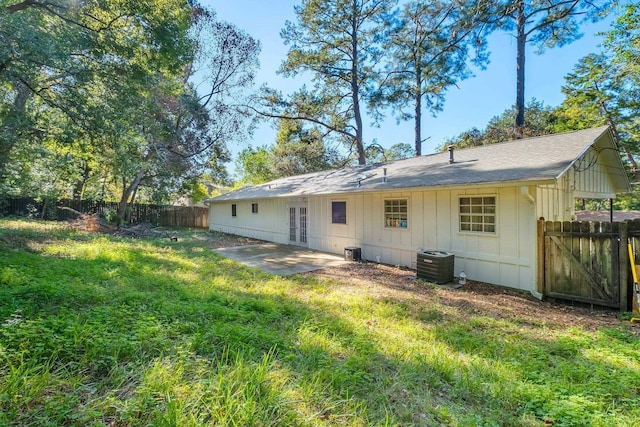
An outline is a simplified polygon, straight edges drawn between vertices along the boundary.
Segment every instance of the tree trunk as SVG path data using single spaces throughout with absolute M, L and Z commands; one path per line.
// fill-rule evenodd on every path
M 104 201 L 105 192 L 106 188 L 106 182 L 108 178 L 108 174 L 106 171 L 102 179 L 101 193 L 100 198 L 101 201 Z
M 91 171 L 87 163 L 85 165 L 82 176 L 75 184 L 73 190 L 73 200 L 78 201 L 82 199 L 83 194 L 86 183 L 88 181 L 89 177 Z
M 421 110 L 422 90 L 421 67 L 416 60 L 416 76 L 415 99 L 415 119 L 414 127 L 415 137 L 415 156 L 417 157 L 421 156 L 421 146 L 422 142 L 421 135 Z
M 625 154 L 625 156 L 629 162 L 630 164 L 632 173 L 636 182 L 640 182 L 640 171 L 638 168 L 638 166 L 633 154 L 629 149 L 629 148 L 623 145 L 621 148 Z
M 366 165 L 366 160 L 363 139 L 363 131 L 362 120 L 359 101 L 359 87 L 358 78 L 359 74 L 358 43 L 357 36 L 358 32 L 357 23 L 357 15 L 355 12 L 352 17 L 352 33 L 351 37 L 352 45 L 352 55 L 351 86 L 352 98 L 354 113 L 354 117 L 356 128 L 356 143 L 358 155 L 358 165 Z
M 4 124 L 0 128 L 0 184 L 6 180 L 6 174 L 5 169 L 8 163 L 11 152 L 14 146 L 19 139 L 21 123 L 24 119 L 24 114 L 27 102 L 30 92 L 27 86 L 19 81 L 15 81 L 15 96 L 13 105 L 3 120 Z
M 49 197 L 45 197 L 44 200 L 42 208 L 41 217 L 40 219 L 44 221 L 45 217 L 47 211 L 49 199 Z
M 524 118 L 525 100 L 525 58 L 526 38 L 525 29 L 526 21 L 524 0 L 519 0 L 516 20 L 517 34 L 517 77 L 516 100 L 516 111 L 515 132 L 517 140 L 524 137 L 524 126 L 525 122 Z
M 143 168 L 136 175 L 132 182 L 124 189 L 122 197 L 120 202 L 119 202 L 117 214 L 120 218 L 124 219 L 125 217 L 127 207 L 131 196 L 137 189 L 146 172 Z
M 25 10 L 31 7 L 42 7 L 43 5 L 35 0 L 24 0 L 22 2 L 8 6 L 6 6 L 6 11 L 11 14 L 21 11 Z
M 129 203 L 129 204 L 134 205 L 136 201 L 137 191 L 140 187 L 138 185 L 134 190 L 130 198 Z M 127 211 L 126 220 L 128 223 L 132 222 L 132 210 L 130 209 L 128 210 Z M 139 220 L 139 217 L 136 217 L 136 220 Z
M 132 194 L 130 199 L 130 203 L 133 204 L 136 202 L 137 191 L 139 188 L 139 186 L 135 188 Z

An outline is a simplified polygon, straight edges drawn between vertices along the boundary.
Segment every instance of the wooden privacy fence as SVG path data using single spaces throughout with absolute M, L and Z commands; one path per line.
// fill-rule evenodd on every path
M 80 212 L 92 214 L 96 213 L 106 217 L 110 211 L 117 212 L 118 203 L 101 201 L 64 199 L 56 200 L 38 200 L 27 197 L 11 198 L 0 200 L 0 215 L 22 216 L 48 220 L 65 220 L 77 217 L 74 213 L 60 208 L 68 207 Z M 199 228 L 208 228 L 208 207 L 187 207 L 167 205 L 159 205 L 134 203 L 129 205 L 127 209 L 127 221 L 132 223 L 139 222 L 149 222 L 155 225 L 174 227 Z
M 581 302 L 617 308 L 625 312 L 628 308 L 630 285 L 630 260 L 626 242 L 632 243 L 635 263 L 640 264 L 640 221 L 610 222 L 561 222 L 538 220 L 538 291 L 549 297 Z
M 177 207 L 173 206 L 159 210 L 158 225 L 185 228 L 208 228 L 209 224 L 208 225 L 209 210 L 205 207 Z

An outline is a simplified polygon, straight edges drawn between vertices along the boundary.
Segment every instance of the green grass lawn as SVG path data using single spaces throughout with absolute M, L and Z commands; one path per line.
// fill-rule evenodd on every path
M 510 320 L 453 311 L 434 299 L 428 303 L 345 291 L 340 283 L 299 276 L 284 279 L 226 260 L 205 246 L 207 232 L 179 231 L 179 239 L 134 240 L 74 231 L 56 224 L 0 219 L 0 425 L 192 426 L 207 425 L 256 426 L 372 425 L 531 426 L 633 426 L 640 420 L 640 343 L 623 320 L 618 327 L 590 332 L 579 327 L 553 329 L 545 322 L 524 322 L 516 317 Z

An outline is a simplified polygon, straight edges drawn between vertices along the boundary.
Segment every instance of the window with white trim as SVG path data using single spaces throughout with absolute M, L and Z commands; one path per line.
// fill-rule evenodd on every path
M 257 214 L 258 212 L 258 203 L 252 203 L 252 213 Z
M 232 204 L 231 207 L 231 213 L 232 217 L 236 217 L 237 215 L 237 206 L 236 204 Z
M 480 196 L 466 197 L 459 197 L 459 230 L 465 232 L 471 232 L 496 233 L 496 196 Z
M 408 199 L 386 199 L 384 202 L 384 215 L 385 227 L 392 228 L 401 228 L 405 229 L 408 228 Z

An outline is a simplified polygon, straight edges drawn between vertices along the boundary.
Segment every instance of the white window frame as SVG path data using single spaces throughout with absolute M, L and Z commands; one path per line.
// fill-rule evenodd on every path
M 384 228 L 390 229 L 407 230 L 409 229 L 409 198 L 385 198 L 383 202 L 383 214 Z
M 478 195 L 463 195 L 458 197 L 458 230 L 462 233 L 467 233 L 487 235 L 497 235 L 498 229 L 497 225 L 498 196 L 495 194 L 482 194 Z
M 253 203 L 252 202 L 251 207 L 252 214 L 259 214 L 258 203 Z

